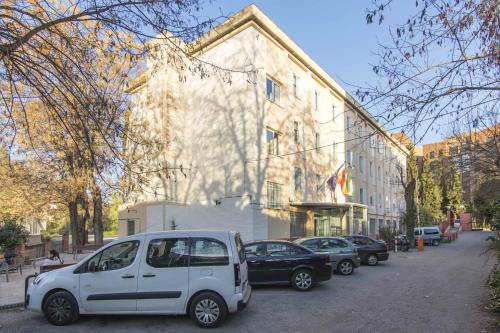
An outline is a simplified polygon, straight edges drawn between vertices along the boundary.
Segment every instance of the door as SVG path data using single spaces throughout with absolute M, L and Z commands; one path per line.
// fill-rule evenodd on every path
M 138 276 L 137 311 L 152 312 L 158 312 L 174 314 L 183 312 L 188 296 L 189 266 L 189 239 L 187 234 L 177 234 L 166 236 L 149 235 L 145 241 L 145 249 L 142 258 Z
M 141 250 L 141 238 L 125 241 L 108 247 L 99 252 L 86 262 L 82 268 L 80 275 L 80 301 L 86 312 L 93 313 L 107 313 L 131 311 L 135 312 L 137 308 L 136 291 L 137 293 L 137 279 L 140 261 L 138 254 Z
M 294 259 L 292 256 L 292 249 L 290 245 L 285 243 L 278 243 L 280 242 L 273 243 L 269 242 L 267 245 L 267 256 L 265 260 L 264 259 L 263 269 L 265 272 L 266 281 L 273 282 L 285 282 L 290 280 L 290 276 L 294 265 Z
M 266 251 L 266 243 L 256 243 L 245 246 L 245 251 L 246 259 L 248 266 L 248 277 L 250 284 L 254 283 L 258 283 L 265 282 L 264 262 L 266 259 L 267 252 Z

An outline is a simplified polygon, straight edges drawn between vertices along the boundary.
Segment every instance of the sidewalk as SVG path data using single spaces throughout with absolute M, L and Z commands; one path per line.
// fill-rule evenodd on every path
M 44 259 L 39 259 L 36 264 L 36 269 L 31 265 L 24 265 L 22 275 L 18 272 L 9 273 L 9 283 L 6 282 L 6 278 L 4 274 L 0 274 L 0 307 L 10 305 L 19 304 L 24 302 L 24 294 L 25 278 L 29 275 L 39 272 L 39 267 L 43 260 Z M 61 253 L 60 255 L 62 260 L 64 260 L 64 263 L 74 263 L 73 256 L 72 254 Z M 83 259 L 87 254 L 80 254 L 78 259 Z

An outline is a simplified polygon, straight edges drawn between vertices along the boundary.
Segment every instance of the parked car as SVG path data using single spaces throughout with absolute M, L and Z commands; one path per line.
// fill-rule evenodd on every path
M 352 274 L 355 268 L 359 267 L 360 263 L 360 259 L 355 245 L 344 239 L 339 237 L 312 237 L 308 238 L 301 238 L 294 241 L 294 242 L 303 246 L 317 253 L 329 253 L 332 263 L 332 269 L 337 272 L 343 275 L 348 275 Z
M 361 262 L 372 266 L 377 265 L 379 261 L 383 261 L 388 260 L 389 256 L 387 244 L 383 241 L 374 240 L 366 236 L 358 235 L 347 235 L 341 237 L 345 239 L 356 245 L 358 253 L 361 259 Z
M 81 263 L 38 275 L 29 285 L 25 302 L 28 309 L 44 313 L 48 321 L 55 325 L 66 325 L 76 320 L 80 314 L 170 314 L 174 315 L 189 314 L 196 324 L 204 328 L 216 327 L 224 321 L 228 314 L 241 310 L 249 303 L 252 289 L 248 283 L 248 271 L 243 244 L 238 233 L 226 231 L 170 231 L 135 235 L 114 241 L 84 259 Z
M 264 241 L 252 242 L 245 245 L 245 250 L 248 266 L 248 277 L 251 285 L 269 284 L 284 285 L 291 285 L 297 290 L 304 291 L 310 290 L 316 282 L 325 281 L 331 279 L 332 271 L 330 256 L 327 254 L 317 254 L 306 248 L 288 241 Z
M 442 234 L 438 226 L 428 226 L 426 227 L 418 227 L 414 228 L 415 237 L 416 236 L 421 236 L 423 239 L 425 245 L 439 246 L 442 239 Z M 417 242 L 417 240 L 414 241 Z

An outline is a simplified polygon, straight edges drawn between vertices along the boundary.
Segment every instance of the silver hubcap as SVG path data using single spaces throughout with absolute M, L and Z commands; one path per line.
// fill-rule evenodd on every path
M 341 262 L 340 269 L 341 273 L 346 274 L 350 274 L 352 271 L 352 267 L 351 263 L 347 262 L 343 262 L 342 264 Z
M 369 255 L 368 262 L 369 264 L 373 265 L 377 263 L 377 259 L 376 256 L 372 255 L 370 257 Z
M 71 304 L 64 298 L 56 298 L 51 301 L 48 306 L 47 310 L 49 315 L 51 319 L 56 321 L 58 322 L 62 322 L 69 319 L 71 315 Z
M 311 286 L 312 282 L 312 277 L 307 273 L 302 272 L 296 275 L 295 282 L 296 286 L 301 289 L 307 289 Z
M 195 308 L 195 315 L 199 321 L 205 324 L 211 324 L 215 322 L 219 318 L 220 312 L 219 305 L 214 301 L 210 299 L 204 299 L 197 304 Z

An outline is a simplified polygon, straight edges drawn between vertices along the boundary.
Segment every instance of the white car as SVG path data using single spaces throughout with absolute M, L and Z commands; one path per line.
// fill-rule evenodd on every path
M 87 257 L 78 264 L 58 269 L 38 275 L 28 286 L 25 303 L 28 309 L 44 313 L 48 321 L 55 325 L 66 325 L 76 320 L 80 314 L 188 314 L 200 327 L 211 328 L 220 325 L 225 319 L 228 313 L 236 312 L 244 308 L 250 300 L 251 288 L 248 282 L 248 273 L 243 244 L 238 233 L 227 231 L 170 231 L 133 235 L 112 242 Z

